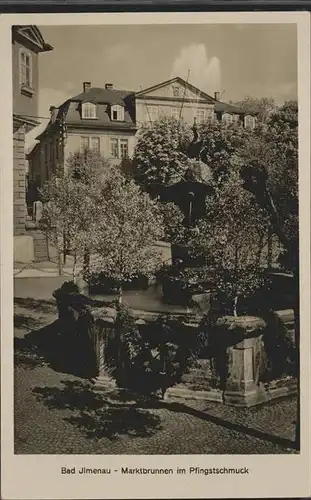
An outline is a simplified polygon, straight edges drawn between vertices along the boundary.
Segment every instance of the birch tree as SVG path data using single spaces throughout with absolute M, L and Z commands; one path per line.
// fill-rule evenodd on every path
M 229 313 L 237 317 L 239 301 L 242 297 L 246 298 L 257 290 L 263 283 L 263 274 L 258 263 L 258 247 L 261 237 L 267 226 L 267 217 L 265 213 L 257 204 L 252 195 L 243 189 L 238 170 L 232 170 L 226 182 L 216 188 L 214 194 L 207 200 L 205 217 L 198 223 L 197 230 L 192 241 L 193 249 L 205 257 L 209 274 L 219 295 L 224 297 L 226 302 L 230 304 Z

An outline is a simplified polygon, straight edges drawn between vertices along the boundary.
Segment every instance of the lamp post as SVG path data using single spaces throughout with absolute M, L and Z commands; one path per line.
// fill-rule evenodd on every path
M 300 450 L 300 359 L 300 326 L 299 303 L 299 269 L 298 246 L 298 241 L 293 242 L 288 239 L 284 231 L 283 225 L 281 221 L 280 215 L 276 207 L 272 196 L 267 185 L 268 175 L 265 167 L 257 165 L 251 165 L 244 168 L 240 174 L 244 183 L 243 186 L 247 191 L 253 193 L 260 207 L 266 210 L 269 215 L 271 225 L 274 231 L 279 238 L 288 255 L 291 259 L 291 265 L 293 273 L 295 298 L 294 309 L 295 333 L 296 360 L 297 366 L 297 387 L 298 391 L 297 398 L 297 413 L 296 420 L 295 443 L 296 448 Z

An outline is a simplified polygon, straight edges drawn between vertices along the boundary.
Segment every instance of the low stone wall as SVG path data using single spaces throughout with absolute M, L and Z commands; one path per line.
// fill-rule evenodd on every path
M 282 332 L 271 332 L 271 327 L 263 319 L 253 317 L 221 318 L 217 326 L 221 331 L 227 320 L 229 324 L 227 330 L 223 330 L 224 338 L 225 353 L 227 358 L 228 369 L 224 386 L 220 387 L 213 379 L 210 360 L 200 360 L 201 367 L 191 370 L 190 374 L 183 377 L 185 383 L 168 389 L 166 397 L 171 398 L 182 397 L 180 398 L 220 401 L 226 404 L 235 406 L 248 407 L 297 393 L 297 383 L 295 377 L 283 374 L 278 379 L 266 381 L 269 361 L 265 346 L 267 342 L 266 336 L 276 333 L 276 338 L 285 331 L 294 344 L 294 315 L 293 310 L 274 311 L 276 322 L 272 324 L 272 328 L 281 328 Z M 236 342 L 235 335 L 245 335 L 242 339 Z M 232 343 L 228 337 L 230 330 L 233 334 Z M 211 374 L 204 378 L 203 372 Z M 205 363 L 205 370 L 201 369 Z
M 217 341 L 214 346 L 214 356 L 211 360 L 203 357 L 199 362 L 200 366 L 191 370 L 189 374 L 184 376 L 181 383 L 168 389 L 165 394 L 166 399 L 177 398 L 199 399 L 209 401 L 218 401 L 230 405 L 248 407 L 295 393 L 297 389 L 295 378 L 288 376 L 282 376 L 277 380 L 264 381 L 268 363 L 264 337 L 270 333 L 265 320 L 255 317 L 246 316 L 237 318 L 229 317 L 220 318 L 214 327 Z M 113 372 L 109 370 L 109 339 L 113 338 L 115 333 L 114 325 L 116 317 L 116 310 L 110 307 L 100 306 L 92 307 L 85 316 L 76 305 L 71 304 L 68 308 L 77 324 L 80 324 L 79 329 L 83 328 L 84 334 L 89 336 L 93 349 L 96 366 L 95 374 L 97 375 L 96 387 L 100 389 L 109 387 L 114 385 Z M 139 328 L 155 322 L 159 315 L 155 313 L 135 310 L 131 311 Z M 187 315 L 187 330 L 190 335 L 197 335 L 201 317 Z M 293 311 L 289 310 L 275 313 L 278 317 L 282 317 L 282 324 L 285 329 L 293 324 Z

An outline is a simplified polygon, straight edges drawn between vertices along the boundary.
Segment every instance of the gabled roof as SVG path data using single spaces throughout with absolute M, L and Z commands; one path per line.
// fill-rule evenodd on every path
M 215 103 L 215 99 L 214 99 L 208 94 L 204 92 L 180 77 L 175 77 L 171 79 L 160 83 L 156 85 L 140 91 L 135 93 L 136 97 L 144 96 L 144 94 L 157 90 L 171 84 L 178 83 L 183 86 L 187 88 L 190 91 L 198 95 L 202 98 L 208 100 Z
M 178 83 L 193 93 L 199 95 L 200 99 L 207 100 L 210 104 L 214 104 L 216 114 L 224 112 L 238 114 L 245 114 L 245 110 L 233 105 L 222 102 L 214 98 L 205 92 L 186 81 L 180 77 L 176 77 L 169 80 L 160 83 L 154 86 L 147 88 L 136 93 L 135 94 L 136 97 L 144 97 L 144 95 L 162 88 L 166 86 L 171 84 Z
M 136 126 L 133 113 L 131 107 L 131 99 L 126 99 L 134 95 L 133 91 L 129 91 L 114 89 L 109 89 L 92 87 L 87 91 L 79 94 L 68 99 L 57 108 L 57 113 L 54 122 L 50 121 L 45 129 L 36 139 L 39 140 L 51 131 L 54 127 L 58 127 L 60 123 L 64 120 L 67 127 L 78 128 L 83 128 L 121 130 L 136 130 Z M 105 106 L 99 106 L 96 120 L 82 119 L 79 111 L 80 105 L 87 102 L 91 102 L 95 104 L 102 104 Z M 118 104 L 125 108 L 124 121 L 115 121 L 110 119 L 110 113 L 106 106 Z
M 114 89 L 109 89 L 103 88 L 93 87 L 85 92 L 83 92 L 71 98 L 70 100 L 76 102 L 91 102 L 101 104 L 109 104 L 111 105 L 116 104 L 125 105 L 125 99 L 132 95 L 133 91 L 120 90 Z
M 32 148 L 33 149 L 30 149 L 26 155 L 27 160 L 28 159 L 32 157 L 40 148 L 40 144 L 39 142 L 35 144 Z
M 216 114 L 218 112 L 238 114 L 246 114 L 245 110 L 243 110 L 240 108 L 236 106 L 218 101 L 216 99 L 215 104 L 215 110 Z
M 37 26 L 33 25 L 14 25 L 12 28 L 12 40 L 19 40 L 23 43 L 30 44 L 34 50 L 34 51 L 39 52 L 44 52 L 53 50 L 53 48 L 50 44 L 46 43 L 40 31 Z

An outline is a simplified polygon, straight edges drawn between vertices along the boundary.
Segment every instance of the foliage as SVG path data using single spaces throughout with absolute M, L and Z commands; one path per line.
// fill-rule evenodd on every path
M 168 202 L 164 203 L 159 201 L 159 209 L 161 213 L 163 218 L 164 228 L 164 241 L 171 243 L 179 243 L 184 241 L 186 230 L 183 224 L 184 216 L 181 211 L 174 203 Z
M 101 199 L 98 209 L 98 216 L 94 218 L 90 226 L 88 242 L 89 248 L 92 254 L 87 267 L 86 278 L 103 273 L 119 285 L 121 294 L 123 283 L 131 279 L 134 275 L 143 274 L 148 277 L 153 275 L 154 271 L 160 263 L 160 257 L 154 243 L 163 237 L 163 219 L 157 203 L 150 198 L 148 194 L 142 192 L 140 188 L 131 180 L 125 178 L 117 168 L 111 168 L 106 175 L 101 191 Z
M 256 173 L 264 169 L 267 176 L 267 186 L 279 214 L 280 223 L 288 240 L 291 244 L 293 249 L 287 260 L 287 267 L 291 268 L 295 263 L 298 252 L 298 133 L 298 108 L 295 100 L 286 103 L 276 111 L 272 113 L 266 123 L 262 126 L 257 128 L 252 141 L 244 144 L 240 151 L 241 164 L 250 168 Z
M 55 177 L 46 187 L 43 192 L 44 200 L 43 216 L 41 225 L 60 252 L 65 252 L 69 242 L 75 261 L 84 259 L 84 278 L 89 279 L 95 275 L 103 273 L 121 288 L 123 283 L 138 274 L 152 275 L 159 262 L 159 256 L 153 245 L 163 236 L 163 217 L 158 205 L 131 180 L 123 176 L 118 167 L 108 166 L 103 156 L 87 151 L 73 155 L 68 162 L 66 173 L 60 178 Z
M 79 288 L 76 283 L 72 281 L 68 281 L 63 283 L 61 287 L 57 289 L 53 292 L 53 296 L 56 300 L 59 316 L 59 317 L 63 318 L 72 316 L 69 310 L 70 307 L 73 307 L 81 313 L 83 312 L 85 313 L 89 310 L 88 303 L 88 299 L 80 293 Z
M 217 184 L 226 178 L 231 169 L 236 155 L 243 144 L 248 141 L 251 132 L 237 124 L 228 125 L 222 122 L 216 120 L 214 121 L 206 122 L 199 127 L 200 143 L 199 158 L 209 166 L 213 174 L 214 182 Z
M 134 175 L 138 183 L 147 187 L 154 184 L 161 186 L 167 186 L 179 181 L 182 179 L 187 169 L 191 163 L 186 153 L 189 144 L 192 138 L 191 128 L 185 123 L 172 118 L 163 117 L 153 123 L 151 128 L 143 128 L 138 139 L 133 158 Z
M 43 207 L 42 217 L 40 221 L 40 227 L 47 235 L 50 242 L 57 248 L 59 256 L 68 252 L 69 248 L 74 257 L 74 265 L 73 274 L 75 280 L 76 274 L 76 263 L 78 259 L 83 257 L 85 249 L 88 245 L 90 225 L 96 218 L 101 198 L 101 190 L 102 178 L 107 170 L 104 158 L 90 151 L 82 153 L 77 153 L 69 157 L 65 171 L 62 175 L 53 177 L 45 186 L 41 192 Z
M 243 100 L 232 103 L 247 113 L 254 115 L 255 114 L 257 118 L 260 123 L 266 122 L 269 117 L 271 113 L 275 112 L 277 108 L 275 102 L 274 98 L 268 98 L 264 97 L 260 98 L 255 98 L 250 96 L 246 96 Z
M 198 334 L 198 342 L 200 346 L 200 353 L 202 355 L 210 360 L 211 380 L 211 385 L 225 392 L 229 370 L 229 356 L 227 351 L 228 343 L 226 340 L 226 330 L 215 327 L 216 321 L 217 318 L 209 315 L 204 315 L 200 322 Z
M 238 169 L 232 169 L 229 178 L 216 188 L 214 193 L 207 201 L 205 218 L 198 223 L 198 232 L 194 234 L 192 243 L 193 251 L 205 254 L 208 265 L 208 272 L 211 280 L 217 288 L 218 296 L 231 304 L 230 312 L 236 315 L 238 298 L 248 297 L 261 287 L 264 281 L 264 277 L 260 265 L 261 243 L 267 227 L 267 216 L 264 212 L 256 203 L 253 196 L 243 189 Z
M 268 325 L 263 337 L 264 346 L 267 359 L 267 364 L 266 369 L 261 377 L 261 381 L 268 382 L 279 379 L 285 376 L 297 376 L 297 367 L 296 358 L 297 354 L 295 349 L 291 331 L 286 326 L 273 312 L 266 316 L 267 324 Z
M 183 322 L 167 316 L 162 316 L 154 323 L 138 328 L 134 319 L 127 308 L 122 305 L 118 307 L 116 323 L 116 335 L 113 347 L 108 348 L 110 353 L 114 350 L 115 355 L 110 357 L 110 363 L 115 366 L 115 372 L 119 385 L 132 391 L 148 396 L 157 394 L 160 389 L 163 398 L 167 388 L 179 382 L 182 376 L 193 362 L 197 354 L 197 346 L 192 336 L 187 335 L 186 328 Z

